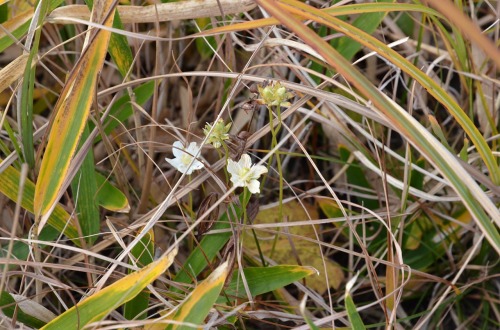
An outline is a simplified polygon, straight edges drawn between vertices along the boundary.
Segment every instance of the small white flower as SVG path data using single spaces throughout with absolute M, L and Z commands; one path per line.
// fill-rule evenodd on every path
M 188 175 L 192 174 L 193 171 L 201 169 L 204 167 L 203 163 L 196 159 L 193 160 L 194 157 L 201 157 L 199 155 L 201 147 L 198 146 L 196 142 L 191 142 L 186 149 L 181 141 L 177 141 L 173 143 L 173 150 L 174 159 L 165 158 L 166 161 L 179 171 Z M 191 164 L 192 160 L 194 162 Z
M 267 172 L 267 167 L 260 165 L 256 166 L 252 164 L 250 156 L 247 154 L 243 154 L 238 162 L 236 162 L 230 159 L 229 158 L 227 166 L 227 170 L 231 175 L 231 179 L 230 179 L 235 187 L 248 187 L 248 190 L 253 194 L 260 193 L 260 184 L 258 180 L 261 175 Z

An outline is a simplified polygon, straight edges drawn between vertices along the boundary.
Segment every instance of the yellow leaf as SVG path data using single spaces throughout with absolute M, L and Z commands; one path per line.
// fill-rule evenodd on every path
M 36 186 L 34 202 L 34 209 L 36 217 L 40 222 L 38 226 L 38 233 L 42 230 L 52 209 L 61 193 L 67 178 L 70 162 L 74 155 L 88 118 L 89 113 L 96 87 L 97 75 L 103 64 L 106 55 L 110 32 L 102 29 L 89 29 L 86 36 L 85 47 L 81 58 L 75 66 L 62 91 L 55 108 L 56 113 L 53 125 L 50 131 L 47 145 L 42 162 L 38 180 Z M 92 21 L 111 27 L 114 15 L 113 0 L 95 1 L 92 14 Z
M 320 246 L 313 242 L 299 238 L 301 237 L 316 240 L 315 229 L 318 233 L 320 230 L 319 226 L 307 225 L 300 225 L 298 226 L 272 228 L 280 233 L 278 234 L 267 232 L 263 230 L 256 230 L 261 250 L 264 255 L 274 260 L 279 264 L 298 264 L 293 254 L 296 252 L 303 266 L 312 266 L 320 272 L 320 276 L 315 277 L 306 284 L 322 294 L 328 287 L 338 288 L 344 279 L 344 275 L 340 266 L 332 260 L 322 258 L 319 250 Z M 318 213 L 316 208 L 304 202 L 307 213 L 303 206 L 296 201 L 292 201 L 283 205 L 283 216 L 288 222 L 305 221 L 310 217 L 313 219 L 318 219 Z M 253 224 L 276 223 L 282 222 L 278 217 L 278 206 L 261 211 L 253 222 Z M 253 234 L 250 230 L 245 230 L 244 235 L 245 245 L 258 257 L 258 253 Z M 324 269 L 323 260 L 325 261 L 328 278 L 328 283 L 327 283 Z M 298 236 L 289 236 L 287 233 Z

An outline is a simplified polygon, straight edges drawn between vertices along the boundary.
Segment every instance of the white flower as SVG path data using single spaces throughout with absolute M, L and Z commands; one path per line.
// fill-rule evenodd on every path
M 204 167 L 203 163 L 196 159 L 193 158 L 201 156 L 199 155 L 201 147 L 198 146 L 196 142 L 191 142 L 187 148 L 184 147 L 183 143 L 177 141 L 173 143 L 173 150 L 174 159 L 165 158 L 166 161 L 179 171 L 188 175 L 192 174 L 193 170 L 198 170 Z
M 230 159 L 229 158 L 227 166 L 227 170 L 231 175 L 231 180 L 235 187 L 248 187 L 248 190 L 252 193 L 260 193 L 260 184 L 258 180 L 261 175 L 267 172 L 267 167 L 260 165 L 256 166 L 252 164 L 250 156 L 247 154 L 243 154 L 238 162 L 236 162 Z

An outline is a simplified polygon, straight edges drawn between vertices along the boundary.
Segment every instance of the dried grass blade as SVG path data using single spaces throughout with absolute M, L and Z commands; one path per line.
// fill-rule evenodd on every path
M 280 5 L 276 2 L 270 2 L 258 0 L 259 4 L 284 25 L 294 32 L 327 60 L 328 64 L 335 68 L 341 75 L 364 94 L 374 105 L 373 110 L 379 113 L 397 128 L 399 133 L 403 135 L 411 144 L 435 166 L 450 183 L 474 218 L 477 224 L 494 249 L 500 254 L 500 235 L 496 226 L 500 221 L 500 212 L 491 200 L 457 161 L 455 156 L 440 144 L 433 135 L 428 132 L 425 128 L 406 112 L 395 104 L 371 84 L 364 75 L 355 68 L 334 49 L 313 31 L 292 16 L 290 11 L 294 10 L 295 14 L 301 14 L 313 20 L 328 24 L 334 17 L 325 17 L 329 20 L 322 19 L 323 12 L 295 1 L 286 1 L 294 5 L 296 10 L 291 7 Z M 360 30 L 358 38 L 362 44 L 367 45 L 366 38 L 372 37 L 364 35 Z M 380 47 L 384 47 L 384 52 L 393 52 L 383 44 L 375 40 Z M 347 34 L 352 26 L 344 27 L 344 25 L 339 29 Z M 499 172 L 498 165 L 494 172 Z M 389 57 L 394 61 L 393 56 Z M 415 67 L 409 63 L 411 67 Z

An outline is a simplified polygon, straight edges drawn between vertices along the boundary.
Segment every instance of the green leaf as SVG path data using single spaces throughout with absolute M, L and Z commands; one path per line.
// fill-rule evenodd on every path
M 368 12 L 358 15 L 357 18 L 351 24 L 356 27 L 371 35 L 378 27 L 382 21 L 386 14 L 385 12 Z M 361 50 L 362 45 L 351 38 L 345 36 L 333 40 L 335 41 L 333 45 L 342 56 L 347 60 L 351 60 L 357 52 Z M 380 1 L 377 1 L 377 5 L 384 1 L 384 0 Z M 387 2 L 393 2 L 395 1 L 385 0 Z
M 215 50 L 217 49 L 217 44 L 215 38 L 210 36 L 211 37 L 201 37 L 195 39 L 196 46 L 198 53 L 203 57 L 201 58 L 206 59 L 213 55 Z M 196 22 L 199 28 L 203 31 L 206 27 L 210 25 L 211 21 L 209 17 L 205 17 L 203 18 L 196 18 Z
M 12 255 L 15 259 L 20 260 L 27 260 L 29 256 L 30 248 L 29 244 L 26 242 L 29 240 L 23 241 L 19 241 L 19 240 L 13 243 Z M 60 232 L 51 226 L 46 226 L 39 235 L 38 240 L 50 242 L 55 240 L 60 234 Z M 0 249 L 0 257 L 4 258 L 7 257 L 7 244 Z M 9 269 L 15 268 L 15 265 L 9 265 Z M 39 244 L 43 247 L 43 243 Z
M 97 192 L 97 198 L 99 205 L 107 210 L 117 212 L 126 213 L 130 210 L 130 206 L 128 202 L 127 197 L 117 188 L 105 177 L 99 173 L 95 171 L 95 177 L 98 189 Z
M 91 245 L 95 242 L 100 232 L 100 217 L 97 200 L 96 201 L 97 189 L 98 189 L 95 177 L 95 169 L 93 151 L 89 150 L 83 161 L 81 166 L 72 181 L 71 186 L 78 216 L 79 224 L 86 242 Z M 88 138 L 89 134 L 88 126 L 86 126 L 82 134 L 82 140 L 79 145 Z
M 357 311 L 356 306 L 350 294 L 346 296 L 345 301 L 347 314 L 348 314 L 349 321 L 350 319 L 352 329 L 361 330 L 367 329 L 363 322 L 358 312 Z
M 154 231 L 150 230 L 147 234 L 143 236 L 141 240 L 132 248 L 131 253 L 135 260 L 138 267 L 143 267 L 153 262 L 154 254 Z M 148 290 L 144 290 L 135 297 L 124 305 L 124 312 L 123 314 L 126 319 L 144 319 L 148 316 L 146 311 L 149 304 L 150 294 Z
M 10 38 L 12 37 L 8 34 L 7 34 L 0 30 L 0 52 L 2 52 L 8 47 L 18 40 L 21 40 L 28 30 L 34 12 L 33 8 L 29 10 L 26 10 L 18 14 L 18 15 L 3 23 L 3 27 L 11 34 L 17 39 Z M 58 7 L 65 0 L 50 0 L 49 3 L 49 11 L 51 11 Z
M 0 6 L 0 24 L 6 22 L 8 18 L 8 5 L 9 4 L 5 3 L 1 5 Z
M 346 288 L 345 299 L 346 309 L 349 320 L 351 324 L 352 329 L 361 330 L 365 330 L 366 328 L 358 312 L 351 295 L 351 290 L 358 276 L 356 275 L 346 284 Z
M 30 327 L 39 328 L 45 325 L 45 322 L 35 317 L 24 312 L 18 305 L 13 297 L 7 292 L 1 290 L 0 295 L 0 309 L 7 317 L 14 318 L 26 325 Z
M 108 52 L 116 65 L 122 77 L 126 77 L 127 74 L 133 62 L 133 57 L 132 52 L 125 35 L 114 33 L 112 33 L 109 42 Z M 122 22 L 118 11 L 114 13 L 113 28 L 120 30 L 125 30 Z M 93 0 L 86 0 L 87 5 L 91 11 L 92 10 Z
M 316 273 L 314 269 L 310 267 L 299 266 L 295 265 L 279 265 L 281 266 L 265 267 L 252 267 L 244 268 L 243 271 L 250 292 L 253 297 L 278 289 Z M 234 299 L 246 299 L 247 295 L 242 282 L 242 279 L 238 271 L 234 273 L 231 282 L 224 291 L 227 297 Z M 219 301 L 223 302 L 225 298 L 220 296 Z
M 476 147 L 490 173 L 491 180 L 496 183 L 500 182 L 500 169 L 491 151 L 484 138 L 473 123 L 451 97 L 442 88 L 423 72 L 383 43 L 360 30 L 322 11 L 295 0 L 284 0 L 279 3 L 256 0 L 260 5 L 283 24 L 305 41 L 323 57 L 327 63 L 333 67 L 368 99 L 372 102 L 374 110 L 397 129 L 426 159 L 433 163 L 454 189 L 473 216 L 478 226 L 493 247 L 500 253 L 500 235 L 496 226 L 492 221 L 498 223 L 500 216 L 500 211 L 471 177 L 448 150 L 414 118 L 409 115 L 405 110 L 395 104 L 374 86 L 364 75 L 327 43 L 301 22 L 295 18 L 292 14 L 300 15 L 302 19 L 309 19 L 319 22 L 342 32 L 378 53 L 396 65 L 421 84 L 425 89 L 447 108 L 471 139 Z
M 20 107 L 21 111 L 20 125 L 23 147 L 23 155 L 18 155 L 26 161 L 32 170 L 35 164 L 34 154 L 33 127 L 33 99 L 35 76 L 36 67 L 32 65 L 35 58 L 38 52 L 42 28 L 36 29 L 27 60 L 23 76 L 20 99 L 21 105 Z M 37 25 L 42 26 L 48 11 L 49 1 L 42 1 L 40 4 L 40 10 Z

